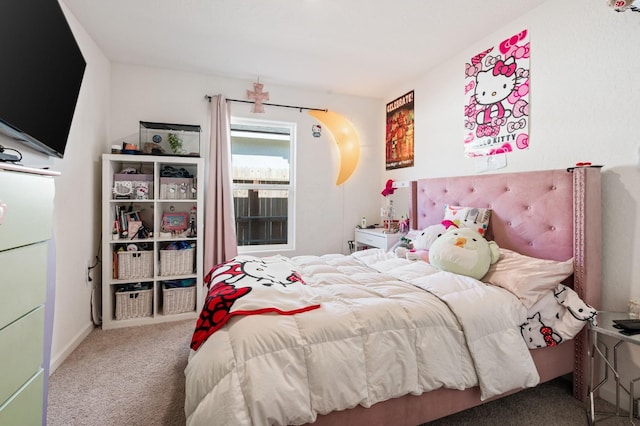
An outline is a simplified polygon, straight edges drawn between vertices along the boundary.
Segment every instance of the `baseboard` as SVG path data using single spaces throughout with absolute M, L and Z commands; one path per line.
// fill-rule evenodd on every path
M 51 359 L 50 364 L 49 376 L 55 372 L 55 371 L 66 359 L 82 342 L 90 333 L 94 330 L 95 326 L 93 323 L 89 323 L 70 343 L 64 350 L 61 354 Z

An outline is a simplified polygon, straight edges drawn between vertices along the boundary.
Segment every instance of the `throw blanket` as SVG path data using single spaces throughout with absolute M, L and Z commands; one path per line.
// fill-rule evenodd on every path
M 319 308 L 321 306 L 313 301 L 312 290 L 307 287 L 301 277 L 294 269 L 294 265 L 281 256 L 262 258 L 251 256 L 238 256 L 229 261 L 216 266 L 205 276 L 205 281 L 210 288 L 195 329 L 190 346 L 193 350 L 197 350 L 211 334 L 226 324 L 233 315 L 253 315 L 271 312 L 283 315 L 291 315 Z

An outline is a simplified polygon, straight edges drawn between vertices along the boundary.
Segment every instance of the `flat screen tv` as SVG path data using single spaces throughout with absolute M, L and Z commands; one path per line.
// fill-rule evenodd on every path
M 57 0 L 0 0 L 0 132 L 19 141 L 44 154 L 63 158 L 86 63 Z

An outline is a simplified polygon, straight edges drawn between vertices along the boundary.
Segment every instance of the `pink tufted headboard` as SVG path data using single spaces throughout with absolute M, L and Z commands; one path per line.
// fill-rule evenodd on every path
M 565 260 L 573 257 L 573 174 L 564 170 L 554 170 L 517 173 L 513 173 L 427 179 L 417 180 L 417 210 L 413 216 L 417 221 L 417 229 L 422 229 L 429 225 L 439 223 L 443 220 L 445 204 L 492 209 L 490 225 L 487 237 L 496 241 L 499 247 L 511 249 L 530 256 L 560 260 Z
M 601 258 L 601 189 L 599 168 L 576 168 L 571 170 L 555 170 L 422 179 L 412 183 L 412 229 L 419 229 L 442 222 L 445 204 L 493 209 L 486 238 L 495 240 L 499 247 L 511 249 L 529 256 L 557 260 L 564 260 L 574 257 L 574 272 L 572 286 L 585 302 L 596 308 L 600 308 Z M 586 395 L 586 346 L 581 338 L 576 341 L 576 359 L 574 383 L 574 394 L 581 399 Z

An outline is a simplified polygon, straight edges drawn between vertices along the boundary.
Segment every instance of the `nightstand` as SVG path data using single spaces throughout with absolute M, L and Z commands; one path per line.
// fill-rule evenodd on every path
M 588 391 L 589 407 L 588 419 L 591 426 L 596 422 L 596 415 L 606 415 L 605 419 L 612 416 L 620 416 L 620 389 L 624 390 L 629 396 L 629 422 L 635 426 L 633 414 L 634 392 L 634 386 L 636 382 L 640 381 L 640 377 L 636 378 L 630 380 L 628 389 L 621 383 L 621 379 L 618 370 L 618 348 L 625 343 L 628 343 L 640 346 L 640 334 L 628 336 L 621 333 L 619 329 L 615 328 L 613 320 L 624 319 L 630 319 L 629 314 L 625 312 L 599 312 L 596 317 L 598 325 L 589 324 L 588 336 L 589 376 L 589 387 Z M 614 413 L 596 413 L 594 409 L 594 394 L 608 379 L 609 369 L 613 373 L 616 384 L 616 408 Z M 617 343 L 613 346 L 613 359 L 609 361 L 609 351 L 607 346 L 601 343 L 600 344 L 604 349 L 604 353 L 598 345 L 598 335 L 604 335 L 618 339 Z M 595 373 L 594 371 L 596 354 L 605 363 L 605 376 L 598 384 L 594 386 Z
M 379 248 L 387 251 L 397 243 L 404 234 L 399 232 L 395 233 L 386 233 L 384 228 L 365 229 L 355 228 L 355 239 L 356 251 L 365 248 Z

